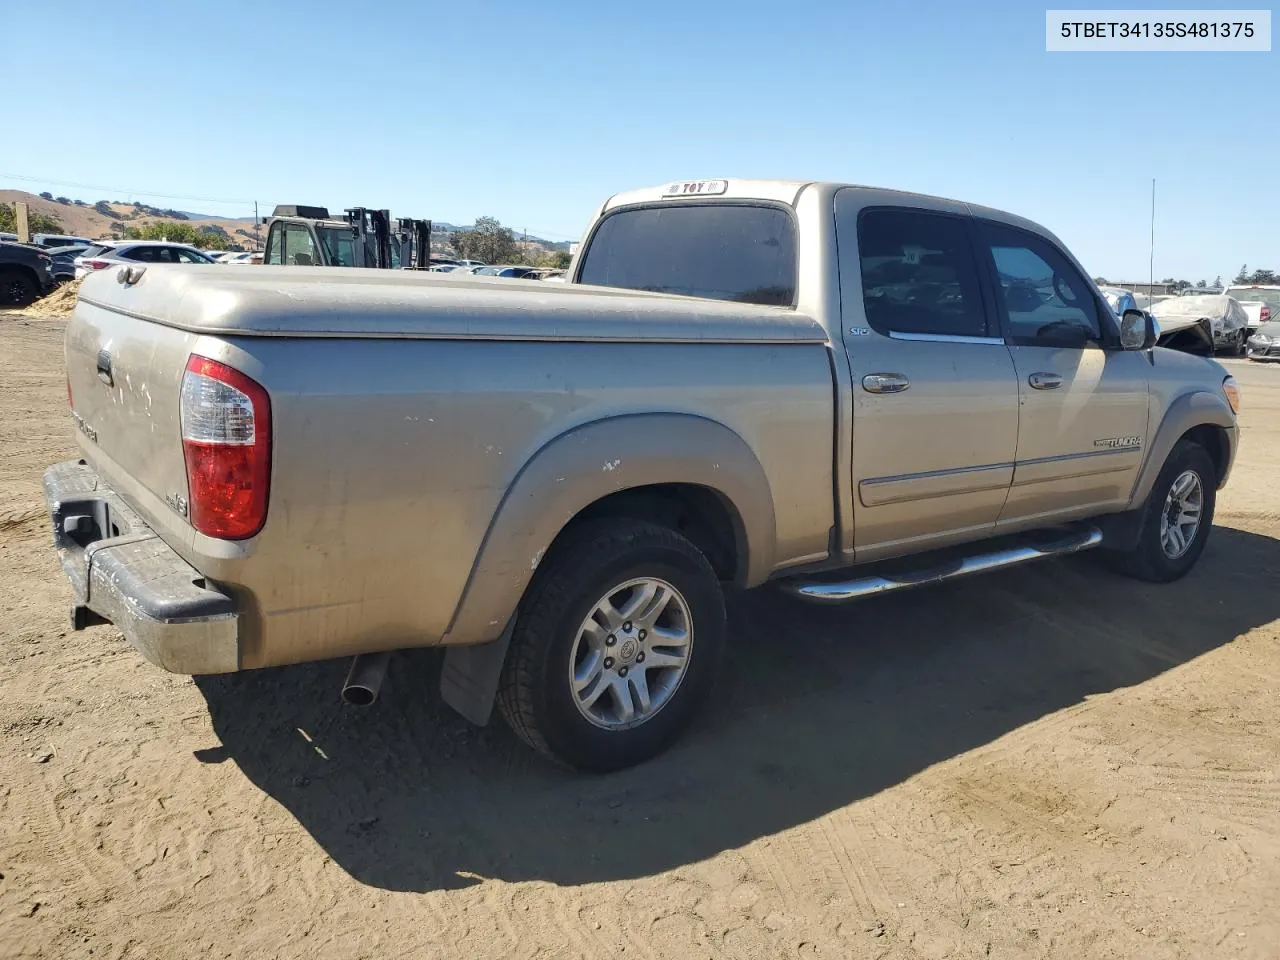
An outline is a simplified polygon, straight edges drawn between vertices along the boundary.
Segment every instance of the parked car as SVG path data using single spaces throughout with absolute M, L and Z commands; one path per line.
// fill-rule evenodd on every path
M 215 262 L 206 253 L 192 246 L 162 241 L 127 241 L 113 242 L 99 241 L 74 261 L 78 278 L 120 263 L 160 263 L 211 264 Z
M 224 251 L 214 255 L 213 259 L 218 263 L 231 264 L 237 264 L 250 263 L 254 254 L 252 251 Z
M 1227 288 L 1224 293 L 1240 301 L 1246 312 L 1247 318 L 1247 326 L 1251 334 L 1263 324 L 1275 319 L 1280 319 L 1280 285 L 1235 285 Z
M 536 269 L 529 266 L 499 265 L 497 266 L 483 266 L 475 270 L 475 274 L 479 276 L 493 276 L 511 278 L 531 278 L 536 279 Z
M 89 249 L 91 245 L 70 245 L 51 248 L 46 250 L 52 259 L 52 272 L 55 280 L 61 283 L 75 278 L 75 259 L 81 256 Z
M 63 235 L 44 233 L 37 233 L 32 235 L 33 244 L 47 248 L 57 248 L 71 246 L 85 246 L 93 242 L 87 238 L 70 235 Z
M 1119 288 L 1109 287 L 1100 287 L 1099 289 L 1108 305 L 1117 317 L 1122 316 L 1126 310 L 1140 309 L 1133 292 Z
M 1150 312 L 1158 319 L 1161 330 L 1161 345 L 1200 350 L 1207 345 L 1210 350 L 1223 350 L 1233 355 L 1243 354 L 1248 337 L 1246 312 L 1239 302 L 1226 294 L 1176 297 L 1153 304 Z
M 0 307 L 20 307 L 27 306 L 56 285 L 52 272 L 52 259 L 47 252 L 32 245 L 0 241 Z
M 1246 355 L 1251 360 L 1266 361 L 1275 361 L 1280 360 L 1280 319 L 1264 321 L 1253 333 L 1247 344 Z
M 1117 567 L 1145 581 L 1172 582 L 1192 569 L 1211 534 L 1216 492 L 1227 481 L 1236 448 L 1238 387 L 1215 360 L 1155 348 L 1155 322 L 1139 310 L 1112 317 L 1088 275 L 1051 232 L 1015 215 L 932 197 L 838 184 L 766 181 L 700 181 L 616 194 L 595 215 L 568 285 L 465 284 L 426 272 L 148 269 L 143 277 L 91 275 L 65 335 L 69 393 L 81 456 L 49 468 L 44 480 L 58 554 L 74 593 L 73 626 L 111 621 L 149 661 L 176 673 L 211 674 L 355 654 L 347 695 L 371 702 L 394 648 L 444 645 L 443 696 L 474 722 L 486 722 L 494 701 L 519 735 L 535 748 L 579 769 L 609 770 L 652 757 L 677 737 L 706 699 L 726 640 L 724 593 L 774 582 L 800 599 L 830 604 L 1099 546 L 1112 552 Z

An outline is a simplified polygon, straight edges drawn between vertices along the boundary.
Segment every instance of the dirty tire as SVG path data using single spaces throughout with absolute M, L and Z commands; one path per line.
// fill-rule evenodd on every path
M 570 533 L 542 563 L 523 600 L 499 684 L 497 706 L 514 732 L 539 752 L 571 768 L 589 772 L 607 772 L 640 763 L 664 750 L 685 730 L 710 691 L 724 646 L 725 616 L 723 595 L 717 576 L 704 555 L 691 542 L 673 530 L 647 522 L 617 519 L 588 522 Z M 580 627 L 599 601 L 615 587 L 639 577 L 657 577 L 675 587 L 689 608 L 693 636 L 686 670 L 668 700 L 646 720 L 626 729 L 605 729 L 591 723 L 580 712 L 569 682 L 570 661 Z
M 34 281 L 24 271 L 12 269 L 1 269 L 0 274 L 0 306 L 11 307 L 24 307 L 30 305 L 36 298 L 38 292 Z
M 1209 455 L 1199 444 L 1183 439 L 1175 446 L 1155 482 L 1143 510 L 1143 517 L 1136 546 L 1133 550 L 1113 556 L 1114 565 L 1123 573 L 1148 582 L 1167 583 L 1180 579 L 1194 566 L 1205 547 L 1212 525 L 1216 498 L 1217 472 Z M 1194 471 L 1200 479 L 1203 498 L 1200 522 L 1189 548 L 1178 558 L 1169 558 L 1161 543 L 1160 523 L 1166 500 L 1175 481 L 1189 470 Z

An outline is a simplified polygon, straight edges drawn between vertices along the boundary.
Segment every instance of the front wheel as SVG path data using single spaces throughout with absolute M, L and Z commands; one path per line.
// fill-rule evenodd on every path
M 36 299 L 38 291 L 33 280 L 19 269 L 0 270 L 0 305 L 10 307 L 26 307 Z
M 1196 563 L 1206 544 L 1213 518 L 1216 501 L 1217 473 L 1212 460 L 1202 446 L 1184 439 L 1174 448 L 1161 471 L 1147 499 L 1137 543 L 1134 549 L 1117 557 L 1123 571 L 1139 579 L 1155 582 L 1171 582 L 1184 576 Z
M 640 521 L 603 519 L 570 532 L 542 564 L 521 605 L 498 690 L 498 707 L 514 731 L 535 749 L 571 767 L 596 773 L 618 769 L 643 761 L 662 751 L 685 730 L 698 707 L 706 700 L 724 644 L 725 610 L 719 581 L 705 556 L 691 542 L 671 529 Z

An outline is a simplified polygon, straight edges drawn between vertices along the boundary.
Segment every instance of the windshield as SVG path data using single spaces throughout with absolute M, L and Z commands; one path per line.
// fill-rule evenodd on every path
M 114 246 L 98 245 L 91 245 L 84 250 L 82 256 L 87 257 L 98 257 L 103 255 L 112 253 L 114 250 Z
M 316 231 L 325 249 L 330 264 L 336 266 L 352 267 L 356 266 L 355 247 L 351 228 L 317 226 Z
M 1269 321 L 1260 325 L 1257 329 L 1256 333 L 1275 339 L 1280 338 L 1280 321 Z
M 1263 302 L 1270 306 L 1273 313 L 1280 311 L 1280 290 L 1263 289 L 1244 286 L 1232 286 L 1225 291 L 1226 295 L 1243 302 L 1248 301 Z

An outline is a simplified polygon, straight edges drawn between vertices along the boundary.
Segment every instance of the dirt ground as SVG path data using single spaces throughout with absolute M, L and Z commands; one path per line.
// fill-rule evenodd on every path
M 768 591 L 734 601 L 726 675 L 697 729 L 670 753 L 638 769 L 602 779 L 567 775 L 544 764 L 498 723 L 477 731 L 438 701 L 436 652 L 398 654 L 378 707 L 358 713 L 337 700 L 346 664 L 333 662 L 195 682 L 148 666 L 110 626 L 67 632 L 68 591 L 51 550 L 39 480 L 44 466 L 74 453 L 61 371 L 61 321 L 0 318 L 0 956 L 5 958 L 408 957 L 1274 958 L 1280 955 L 1280 525 L 1280 369 L 1231 363 L 1246 390 L 1242 451 L 1203 562 L 1183 583 L 1159 588 L 1113 577 L 1087 555 L 833 611 L 800 607 Z

